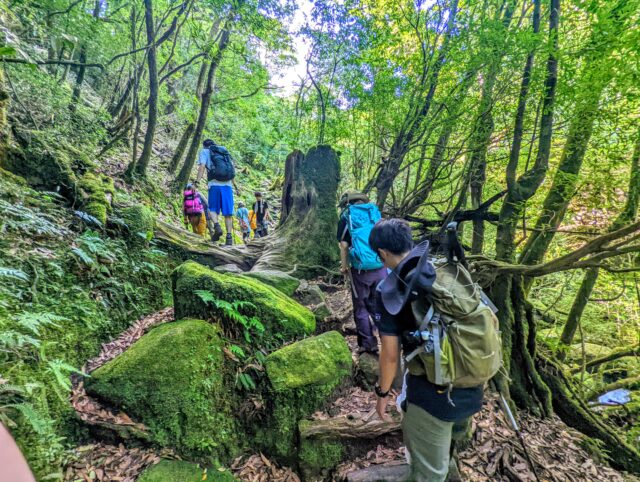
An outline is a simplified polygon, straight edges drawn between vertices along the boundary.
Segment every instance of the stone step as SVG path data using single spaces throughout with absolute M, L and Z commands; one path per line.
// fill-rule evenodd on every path
M 347 476 L 347 482 L 398 482 L 407 480 L 410 472 L 408 464 L 404 463 L 398 464 L 391 464 L 373 465 L 366 468 L 351 472 Z

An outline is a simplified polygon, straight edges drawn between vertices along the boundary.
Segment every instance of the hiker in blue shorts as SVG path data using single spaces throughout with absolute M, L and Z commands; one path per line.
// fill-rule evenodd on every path
M 225 218 L 226 236 L 225 245 L 230 246 L 234 243 L 232 239 L 234 207 L 233 186 L 232 182 L 235 176 L 235 169 L 230 153 L 225 147 L 217 145 L 210 139 L 203 141 L 203 148 L 200 153 L 198 162 L 199 166 L 196 181 L 197 186 L 206 169 L 208 185 L 208 202 L 213 228 L 212 240 L 215 242 L 219 240 L 223 233 L 219 220 L 220 213 Z

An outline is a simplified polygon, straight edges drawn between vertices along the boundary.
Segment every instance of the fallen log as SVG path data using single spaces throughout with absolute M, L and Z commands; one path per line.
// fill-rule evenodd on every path
M 408 480 L 410 473 L 409 465 L 405 463 L 395 464 L 373 465 L 369 467 L 349 473 L 347 477 L 347 482 L 366 482 L 377 481 L 396 482 Z
M 586 363 L 584 367 L 585 370 L 625 357 L 630 356 L 640 356 L 640 344 L 634 346 L 621 348 L 622 349 L 615 350 L 610 353 L 606 355 L 592 360 Z M 578 367 L 571 370 L 571 374 L 577 374 L 582 371 L 583 367 Z
M 380 437 L 384 435 L 399 431 L 401 429 L 400 416 L 395 413 L 391 420 L 384 421 L 378 418 L 373 419 L 361 418 L 356 418 L 348 416 L 335 417 L 327 420 L 304 420 L 300 422 L 299 427 L 300 437 L 303 439 L 307 438 L 322 439 L 372 439 Z

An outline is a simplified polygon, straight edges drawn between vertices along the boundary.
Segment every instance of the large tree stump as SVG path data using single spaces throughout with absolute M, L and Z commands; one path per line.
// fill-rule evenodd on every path
M 285 168 L 285 180 L 282 197 L 282 214 L 279 228 L 270 236 L 266 238 L 265 250 L 253 269 L 263 271 L 270 269 L 293 272 L 299 277 L 312 277 L 338 266 L 339 256 L 335 235 L 338 220 L 336 206 L 340 167 L 337 153 L 329 145 L 322 145 L 310 149 L 306 156 L 300 151 L 296 150 L 287 157 Z

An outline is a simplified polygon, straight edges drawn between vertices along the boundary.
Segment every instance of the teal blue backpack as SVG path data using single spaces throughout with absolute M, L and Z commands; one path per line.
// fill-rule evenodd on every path
M 359 270 L 370 270 L 382 268 L 383 264 L 376 253 L 369 247 L 369 236 L 373 227 L 381 217 L 380 211 L 376 205 L 371 203 L 362 204 L 348 205 L 341 215 L 346 221 L 346 229 L 342 237 L 343 239 L 347 228 L 351 236 L 351 247 L 349 253 L 350 262 L 352 267 Z

